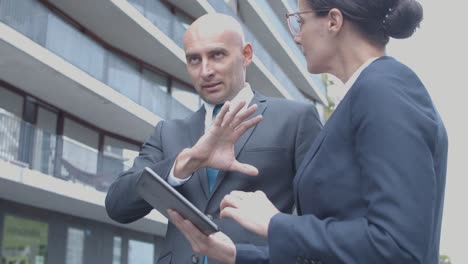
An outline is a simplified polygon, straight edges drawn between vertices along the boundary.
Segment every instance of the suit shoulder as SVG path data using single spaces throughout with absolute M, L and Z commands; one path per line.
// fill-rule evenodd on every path
M 276 98 L 269 98 L 268 101 L 268 106 L 272 108 L 277 108 L 287 112 L 302 112 L 307 111 L 311 109 L 315 109 L 315 107 L 313 103 L 300 102 L 286 99 Z

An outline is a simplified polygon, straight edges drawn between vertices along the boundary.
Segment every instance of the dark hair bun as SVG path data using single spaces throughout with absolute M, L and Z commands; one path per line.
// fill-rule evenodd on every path
M 419 25 L 423 18 L 423 9 L 420 3 L 415 0 L 399 0 L 393 8 L 388 14 L 388 16 L 385 20 L 386 26 L 386 32 L 388 36 L 394 38 L 398 39 L 402 39 L 410 37 L 414 32 Z

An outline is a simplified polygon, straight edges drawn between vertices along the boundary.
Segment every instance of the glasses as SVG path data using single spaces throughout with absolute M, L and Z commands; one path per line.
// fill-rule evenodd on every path
M 286 14 L 286 19 L 288 23 L 288 26 L 290 31 L 293 36 L 297 36 L 300 33 L 301 27 L 303 23 L 303 18 L 299 15 L 304 14 L 311 13 L 320 14 L 324 14 L 328 13 L 331 9 L 322 9 L 320 10 L 312 10 L 300 12 L 290 13 L 292 14 Z

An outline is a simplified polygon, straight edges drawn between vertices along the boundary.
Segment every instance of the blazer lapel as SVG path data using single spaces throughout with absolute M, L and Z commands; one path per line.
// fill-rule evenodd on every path
M 255 93 L 255 94 L 251 101 L 249 105 L 257 104 L 257 108 L 256 110 L 246 121 L 251 119 L 256 116 L 259 115 L 263 114 L 266 109 L 267 105 L 267 102 L 266 97 L 258 93 Z M 237 158 L 256 127 L 255 125 L 254 127 L 252 127 L 248 130 L 239 138 L 235 144 L 235 157 Z M 219 171 L 212 193 L 214 193 L 218 187 L 221 183 L 228 172 L 226 171 Z
M 190 142 L 190 146 L 194 146 L 202 135 L 204 134 L 205 109 L 206 108 L 201 107 L 188 121 L 187 126 L 188 134 Z M 205 167 L 202 169 L 198 170 L 192 175 L 199 179 L 200 187 L 202 189 L 204 194 L 207 199 L 210 195 L 208 185 L 208 179 Z
M 302 213 L 299 198 L 300 194 L 299 196 L 298 188 L 300 180 L 302 177 L 306 168 L 313 159 L 320 148 L 322 144 L 326 137 L 327 133 L 325 130 L 322 130 L 314 141 L 314 142 L 306 154 L 303 161 L 302 162 L 295 175 L 294 180 L 293 187 L 295 196 L 295 200 L 297 211 L 300 215 Z

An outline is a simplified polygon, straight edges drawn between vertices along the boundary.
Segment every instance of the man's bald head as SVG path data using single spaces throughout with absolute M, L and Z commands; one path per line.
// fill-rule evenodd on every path
M 213 104 L 218 104 L 223 103 L 228 100 L 232 100 L 245 85 L 246 73 L 247 66 L 251 63 L 253 52 L 252 47 L 249 43 L 245 43 L 242 28 L 238 21 L 229 16 L 221 14 L 208 14 L 201 17 L 191 24 L 184 37 L 184 49 L 186 57 L 188 72 L 193 82 L 195 89 L 205 102 Z
M 206 14 L 200 17 L 191 24 L 187 30 L 184 36 L 184 46 L 186 46 L 187 40 L 188 42 L 215 37 L 220 35 L 225 34 L 229 35 L 230 39 L 234 41 L 239 43 L 240 47 L 243 47 L 245 44 L 245 37 L 242 28 L 241 24 L 234 18 L 230 16 L 222 14 L 216 13 L 209 13 L 211 14 Z

